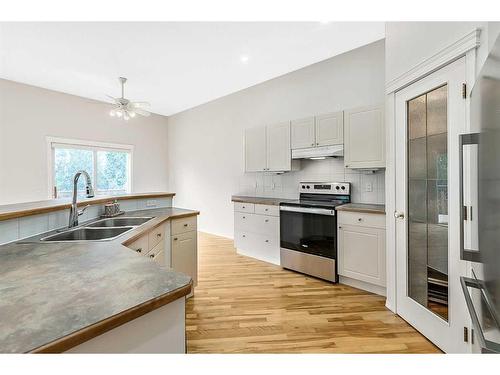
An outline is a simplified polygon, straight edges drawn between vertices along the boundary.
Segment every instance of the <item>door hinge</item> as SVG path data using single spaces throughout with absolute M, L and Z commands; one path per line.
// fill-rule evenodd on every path
M 467 85 L 468 84 L 464 83 L 462 85 L 462 98 L 465 99 L 466 99 L 467 93 Z
M 468 335 L 469 337 L 468 332 L 468 328 L 466 327 L 464 327 L 464 334 L 463 332 L 464 338 L 464 342 L 468 342 L 469 340 Z

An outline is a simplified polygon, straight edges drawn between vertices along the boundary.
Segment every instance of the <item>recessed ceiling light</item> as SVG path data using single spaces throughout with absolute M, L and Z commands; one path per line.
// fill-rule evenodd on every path
M 243 55 L 240 57 L 240 61 L 244 64 L 247 64 L 249 60 L 249 57 L 245 55 Z

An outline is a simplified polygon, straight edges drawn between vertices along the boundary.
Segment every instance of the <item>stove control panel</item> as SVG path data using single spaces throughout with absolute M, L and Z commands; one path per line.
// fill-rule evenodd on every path
M 333 182 L 300 182 L 299 185 L 299 192 L 302 193 L 332 194 L 343 195 L 350 195 L 350 182 L 339 182 L 341 183 Z

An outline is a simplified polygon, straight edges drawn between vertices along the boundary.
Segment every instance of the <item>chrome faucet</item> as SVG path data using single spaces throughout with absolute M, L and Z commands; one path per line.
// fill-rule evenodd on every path
M 71 209 L 70 207 L 69 223 L 68 227 L 70 228 L 74 227 L 78 225 L 78 217 L 84 213 L 84 212 L 90 205 L 85 206 L 82 210 L 78 210 L 77 201 L 77 184 L 80 176 L 83 174 L 86 180 L 86 197 L 90 198 L 94 197 L 94 192 L 91 181 L 90 175 L 84 170 L 80 170 L 75 174 L 73 184 L 73 195 Z

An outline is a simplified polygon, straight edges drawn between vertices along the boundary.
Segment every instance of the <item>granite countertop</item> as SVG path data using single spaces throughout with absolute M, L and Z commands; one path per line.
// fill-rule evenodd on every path
M 290 201 L 293 199 L 277 198 L 262 197 L 242 196 L 232 196 L 231 200 L 234 202 L 249 203 L 257 204 L 272 205 L 280 205 L 280 203 Z
M 345 211 L 358 212 L 367 213 L 384 214 L 385 216 L 385 205 L 377 204 L 371 204 L 353 203 L 349 203 L 339 206 L 338 205 L 335 209 L 338 211 Z
M 161 266 L 127 248 L 123 245 L 131 242 L 145 232 L 172 218 L 199 215 L 198 211 L 170 208 L 128 212 L 126 216 L 154 216 L 149 222 L 111 241 L 81 243 L 43 243 L 26 240 L 0 246 L 0 353 L 43 351 L 43 347 L 78 333 L 105 320 L 111 322 L 112 318 L 120 314 L 123 324 L 124 313 L 140 306 L 143 314 L 189 293 L 191 289 L 191 277 Z M 75 345 L 103 333 L 102 331 L 79 341 Z M 167 296 L 174 296 L 168 300 L 160 300 Z M 151 301 L 151 308 L 144 308 Z M 138 316 L 137 312 L 128 321 Z

